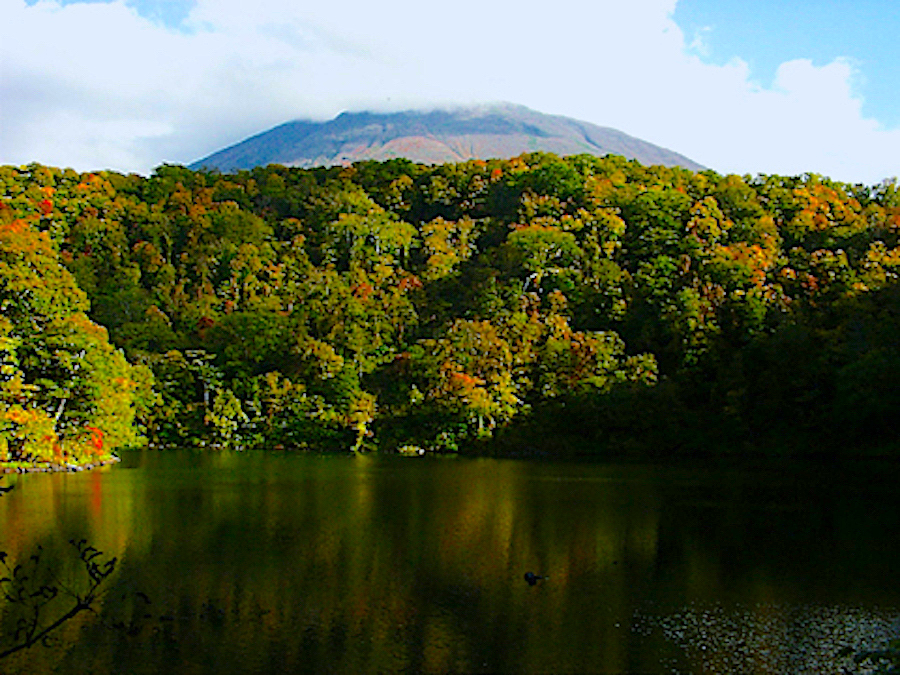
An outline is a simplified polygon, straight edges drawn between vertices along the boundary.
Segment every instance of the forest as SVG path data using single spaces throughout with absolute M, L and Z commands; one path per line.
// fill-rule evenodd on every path
M 703 455 L 895 455 L 899 451 L 892 413 L 900 408 L 900 193 L 894 180 L 874 186 L 842 184 L 817 175 L 744 177 L 641 164 L 616 156 L 557 156 L 537 152 L 510 159 L 427 166 L 399 160 L 307 169 L 270 166 L 228 174 L 163 165 L 149 177 L 30 166 L 0 168 L 0 462 L 79 463 L 135 446 L 390 452 L 475 452 L 510 456 L 575 455 L 670 458 Z

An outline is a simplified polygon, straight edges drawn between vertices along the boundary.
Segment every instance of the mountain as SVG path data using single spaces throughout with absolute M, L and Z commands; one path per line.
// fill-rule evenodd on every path
M 702 170 L 702 166 L 682 155 L 628 135 L 620 131 L 561 116 L 543 114 L 521 106 L 502 104 L 450 110 L 412 111 L 394 113 L 346 112 L 327 122 L 294 121 L 283 124 L 214 153 L 189 165 L 191 169 L 214 168 L 226 172 L 274 163 L 302 167 L 341 165 L 367 159 L 384 160 L 400 157 L 427 164 L 465 161 L 471 159 L 508 158 L 527 152 L 538 151 L 552 152 L 562 156 L 585 153 L 594 155 L 619 154 L 647 165 L 658 164 Z

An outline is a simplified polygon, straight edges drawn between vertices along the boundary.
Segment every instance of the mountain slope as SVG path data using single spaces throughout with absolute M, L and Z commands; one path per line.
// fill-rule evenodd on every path
M 543 114 L 524 107 L 506 104 L 454 110 L 414 111 L 381 114 L 368 112 L 344 113 L 327 122 L 294 121 L 283 124 L 212 154 L 191 164 L 191 168 L 214 168 L 223 171 L 239 170 L 272 163 L 303 167 L 344 164 L 366 159 L 383 160 L 401 157 L 427 164 L 494 158 L 507 158 L 531 151 L 552 152 L 562 156 L 585 153 L 595 155 L 618 154 L 648 165 L 680 166 L 694 170 L 703 170 L 702 166 L 684 156 L 628 135 L 620 131 L 565 117 Z

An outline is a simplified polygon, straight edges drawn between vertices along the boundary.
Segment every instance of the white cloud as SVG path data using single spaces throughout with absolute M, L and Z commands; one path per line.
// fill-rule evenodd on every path
M 145 172 L 164 161 L 187 162 L 278 123 L 299 117 L 328 118 L 343 109 L 401 109 L 416 106 L 505 100 L 610 126 L 678 151 L 721 172 L 820 173 L 844 180 L 869 182 L 900 173 L 900 131 L 887 131 L 861 116 L 861 101 L 851 88 L 855 75 L 851 64 L 839 60 L 819 68 L 803 60 L 783 63 L 770 90 L 752 83 L 747 65 L 739 60 L 720 67 L 703 63 L 670 17 L 676 0 L 558 2 L 469 0 L 440 4 L 395 0 L 340 3 L 298 3 L 287 0 L 199 0 L 180 31 L 144 19 L 122 1 L 61 6 L 49 0 L 26 7 L 24 0 L 0 0 L 3 21 L 0 162 L 70 165 L 80 169 L 112 168 Z

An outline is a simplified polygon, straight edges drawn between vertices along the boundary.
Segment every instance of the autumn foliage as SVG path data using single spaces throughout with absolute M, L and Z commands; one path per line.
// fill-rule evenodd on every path
M 567 435 L 583 448 L 666 453 L 783 447 L 841 452 L 847 446 L 889 447 L 894 441 L 891 413 L 900 402 L 893 376 L 900 376 L 898 277 L 900 270 L 900 195 L 892 181 L 873 187 L 841 184 L 816 175 L 740 177 L 639 164 L 616 157 L 534 155 L 429 167 L 402 160 L 306 170 L 272 166 L 226 175 L 163 165 L 149 178 L 105 172 L 84 174 L 36 165 L 0 168 L 0 352 L 3 452 L 41 456 L 104 452 L 136 442 L 133 419 L 152 443 L 242 447 L 454 449 L 478 437 L 512 444 L 535 438 Z
M 4 313 L 0 319 L 0 460 L 65 462 L 104 456 L 104 437 L 109 439 L 113 448 L 137 443 L 133 422 L 136 382 L 122 352 L 109 344 L 106 330 L 87 318 L 88 301 L 71 274 L 60 263 L 49 233 L 36 231 L 26 218 L 13 218 L 9 208 L 4 205 L 0 225 L 0 301 Z

